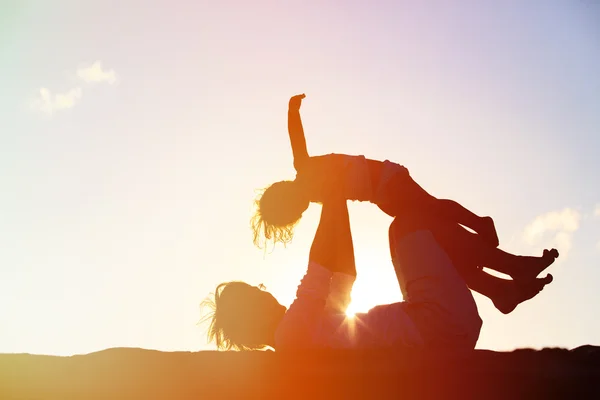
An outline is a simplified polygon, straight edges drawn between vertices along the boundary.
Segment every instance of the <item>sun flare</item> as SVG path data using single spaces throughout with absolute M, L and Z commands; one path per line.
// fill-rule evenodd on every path
M 365 250 L 363 251 L 357 251 L 356 256 L 358 275 L 351 294 L 351 301 L 346 311 L 347 317 L 353 317 L 357 313 L 367 312 L 370 309 L 378 305 L 387 304 L 402 301 L 402 297 L 392 263 L 387 255 L 375 250 Z

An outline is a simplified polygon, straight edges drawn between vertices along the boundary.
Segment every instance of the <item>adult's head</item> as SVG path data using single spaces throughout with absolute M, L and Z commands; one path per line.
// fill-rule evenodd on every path
M 201 305 L 211 307 L 212 312 L 205 316 L 201 321 L 209 321 L 208 340 L 215 343 L 219 350 L 252 350 L 261 349 L 269 346 L 274 347 L 274 338 L 277 327 L 287 309 L 277 301 L 269 292 L 265 291 L 262 285 L 252 286 L 243 282 L 234 281 L 222 283 L 215 288 L 214 299 L 206 299 Z

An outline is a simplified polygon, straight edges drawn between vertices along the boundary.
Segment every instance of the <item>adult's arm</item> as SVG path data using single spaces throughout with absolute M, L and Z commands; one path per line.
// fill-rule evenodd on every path
M 297 172 L 301 169 L 303 165 L 309 158 L 303 127 L 300 115 L 300 108 L 302 100 L 306 97 L 303 93 L 292 97 L 289 102 L 288 113 L 288 131 L 294 159 L 294 166 Z
M 342 199 L 334 202 L 324 202 L 320 222 L 311 247 L 309 258 L 309 267 L 297 290 L 296 298 L 286 313 L 276 333 L 276 347 L 281 348 L 301 348 L 312 347 L 327 340 L 319 337 L 319 324 L 326 312 L 333 312 L 344 313 L 349 301 L 349 297 L 352 286 L 347 280 L 353 281 L 356 274 L 351 236 L 346 201 Z M 337 277 L 332 283 L 332 275 Z M 340 279 L 343 274 L 344 278 Z
M 351 293 L 356 277 L 356 271 L 354 251 L 349 218 L 347 203 L 345 199 L 335 199 L 324 202 L 324 211 L 329 213 L 328 217 L 333 219 L 336 229 L 334 243 L 331 243 L 328 253 L 333 258 L 327 261 L 331 272 L 333 273 L 330 285 L 330 291 L 326 306 L 326 311 L 338 314 L 345 314 L 347 308 L 351 300 Z

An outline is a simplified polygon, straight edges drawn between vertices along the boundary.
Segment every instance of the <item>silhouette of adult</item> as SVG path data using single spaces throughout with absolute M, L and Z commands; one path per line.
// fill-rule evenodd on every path
M 208 340 L 214 340 L 218 348 L 257 349 L 270 346 L 276 349 L 327 348 L 374 348 L 400 346 L 435 349 L 453 352 L 463 352 L 474 348 L 482 325 L 473 297 L 462 275 L 480 275 L 477 289 L 497 303 L 512 308 L 537 294 L 553 278 L 534 279 L 526 283 L 495 278 L 461 258 L 461 267 L 456 267 L 440 242 L 448 242 L 448 234 L 443 225 L 425 215 L 394 220 L 390 227 L 390 250 L 399 285 L 404 296 L 403 302 L 376 306 L 367 312 L 348 318 L 346 312 L 356 275 L 354 251 L 346 201 L 333 191 L 323 203 L 320 221 L 310 250 L 307 271 L 298 288 L 294 302 L 287 310 L 268 291 L 242 282 L 229 282 L 218 285 L 213 303 L 214 313 L 206 317 L 211 321 Z M 450 240 L 444 247 L 453 247 Z

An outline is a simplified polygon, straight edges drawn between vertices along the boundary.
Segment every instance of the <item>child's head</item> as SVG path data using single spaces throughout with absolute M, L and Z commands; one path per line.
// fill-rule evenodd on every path
M 270 293 L 265 291 L 263 285 L 252 286 L 242 282 L 224 282 L 217 286 L 214 295 L 214 299 L 207 299 L 202 302 L 202 306 L 209 306 L 213 311 L 202 319 L 202 322 L 209 321 L 208 340 L 216 343 L 218 350 L 252 350 L 259 349 L 269 346 L 273 346 L 275 332 L 286 310 Z
M 265 240 L 273 240 L 274 243 L 279 242 L 284 244 L 288 243 L 292 240 L 294 227 L 301 217 L 303 212 L 308 208 L 310 201 L 302 189 L 296 181 L 281 181 L 273 184 L 265 189 L 261 196 L 255 201 L 256 211 L 251 222 L 254 238 L 254 244 L 260 248 L 261 236 L 261 231 L 264 235 Z

